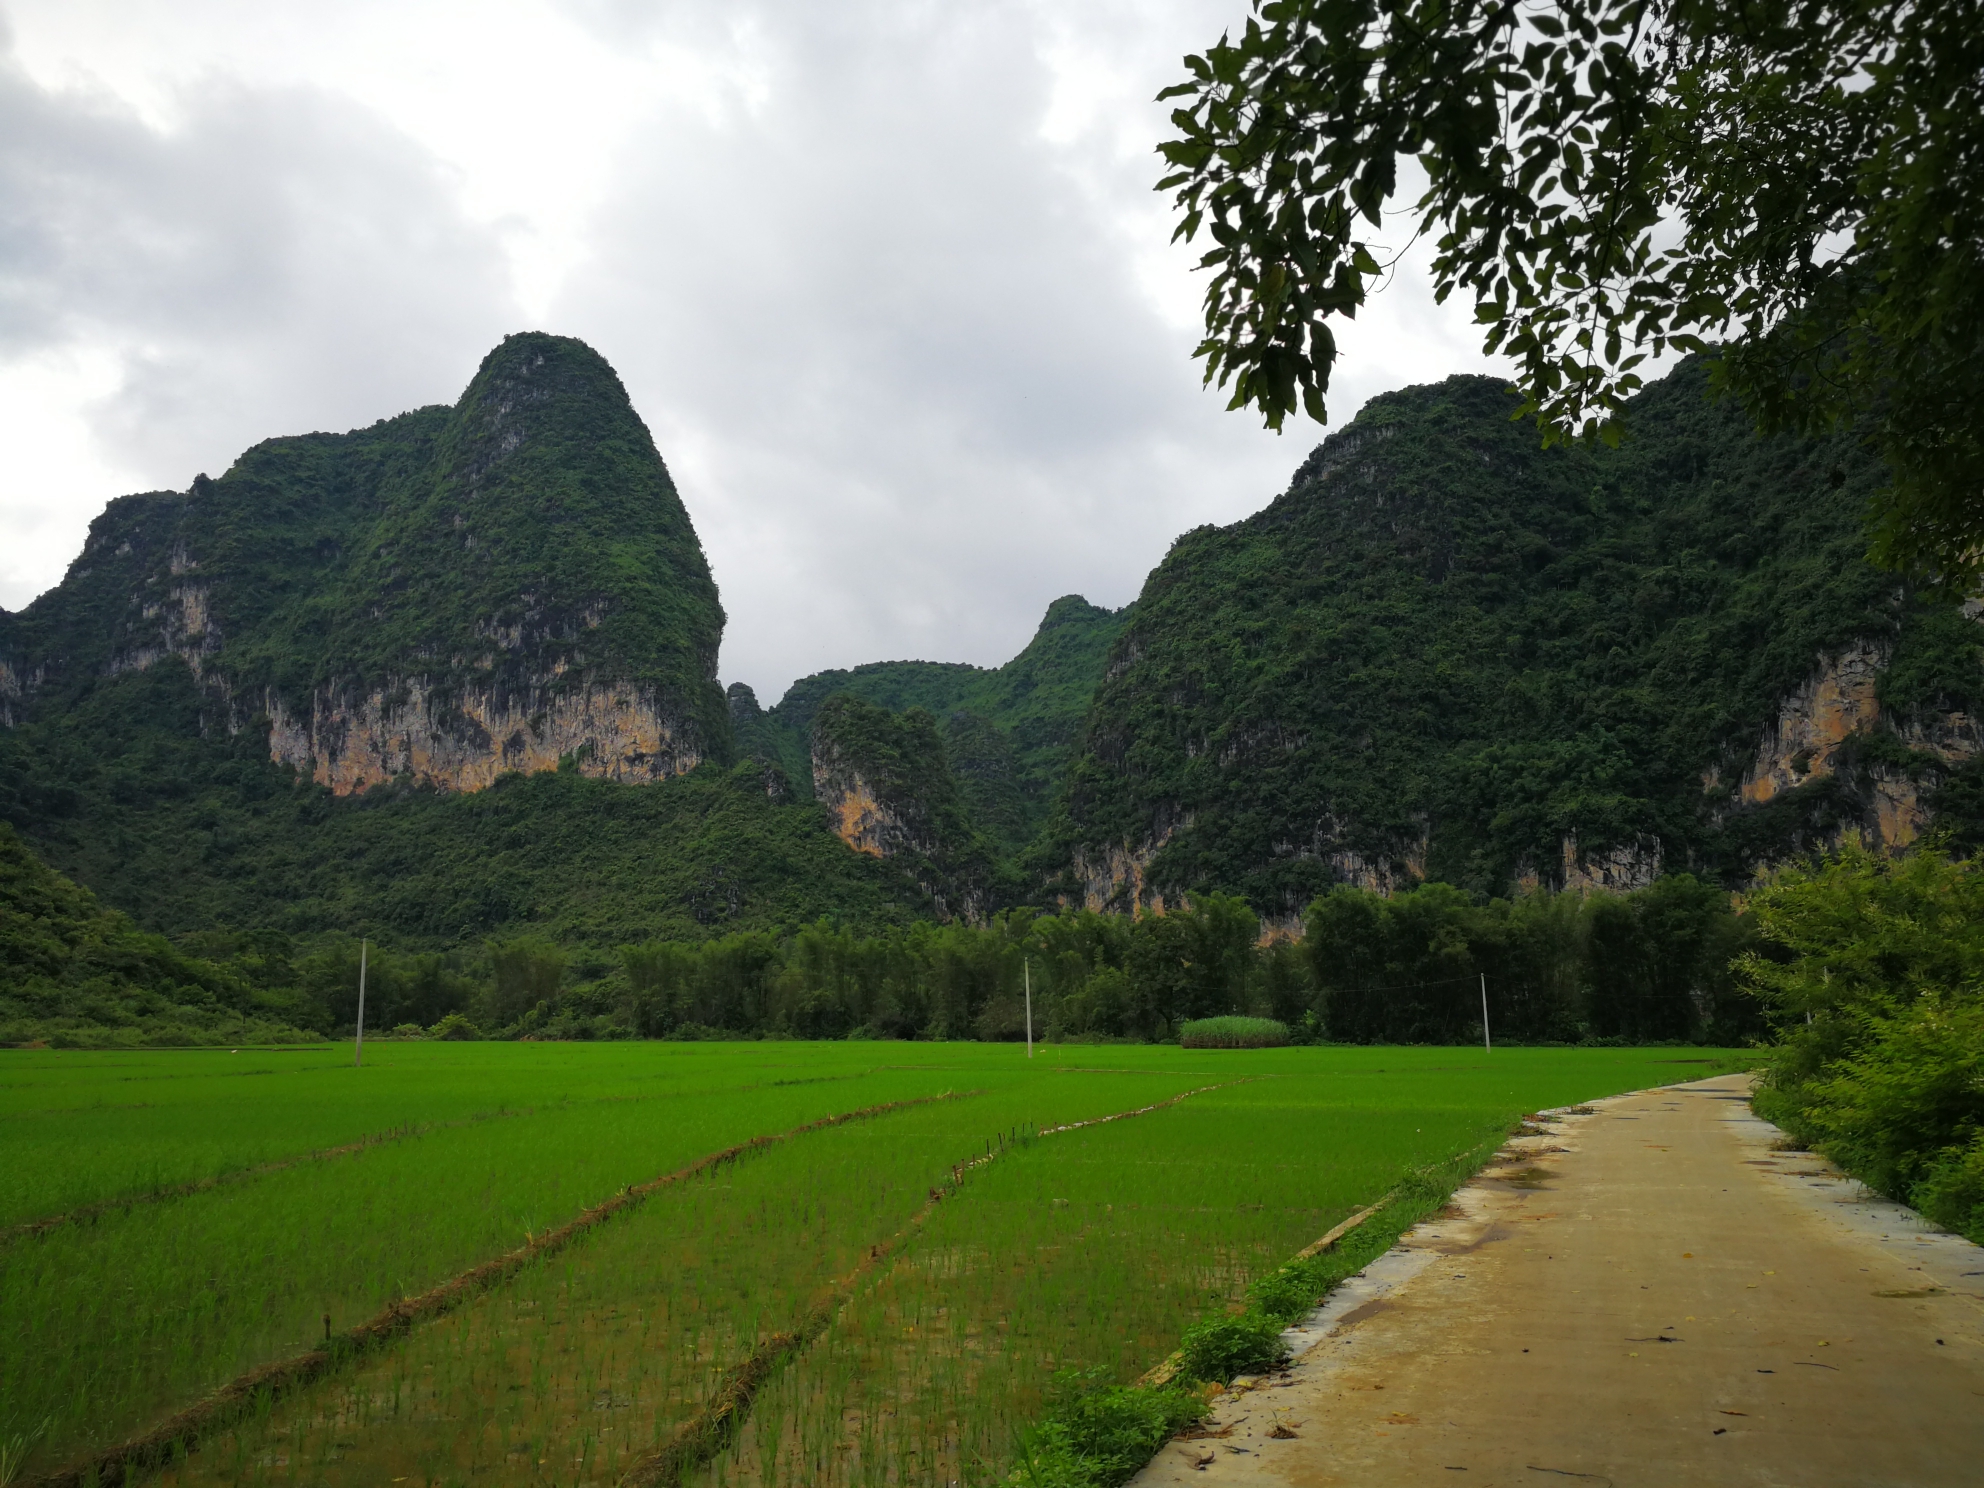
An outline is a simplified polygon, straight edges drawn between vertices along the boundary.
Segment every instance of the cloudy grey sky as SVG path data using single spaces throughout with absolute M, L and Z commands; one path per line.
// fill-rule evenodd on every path
M 129 490 L 179 488 L 269 435 L 354 427 L 420 404 L 454 400 L 488 348 L 507 331 L 534 327 L 583 337 L 615 363 L 670 464 L 710 556 L 730 618 L 721 671 L 773 700 L 796 675 L 902 656 L 999 664 L 1023 645 L 1049 600 L 1069 591 L 1121 606 L 1181 530 L 1236 519 L 1269 501 L 1322 431 L 1308 423 L 1278 438 L 1200 386 L 1193 346 L 1199 285 L 1153 185 L 1166 110 L 1151 97 L 1180 74 L 1178 60 L 1245 16 L 1245 0 L 105 0 L 0 0 L 0 603 L 16 609 L 58 580 L 105 500 Z M 1410 257 L 1391 287 L 1347 334 L 1331 415 L 1345 419 L 1373 392 L 1488 365 L 1462 307 L 1437 308 Z

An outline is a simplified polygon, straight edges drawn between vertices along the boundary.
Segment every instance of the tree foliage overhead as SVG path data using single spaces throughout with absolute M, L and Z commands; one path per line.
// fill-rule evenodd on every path
M 1471 294 L 1490 350 L 1518 361 L 1525 407 L 1551 438 L 1618 434 L 1616 419 L 1648 355 L 1726 343 L 1715 373 L 1766 431 L 1810 432 L 1858 422 L 1895 475 L 1873 513 L 1874 553 L 1887 563 L 1975 573 L 1984 543 L 1984 446 L 1973 415 L 1984 389 L 1984 15 L 1977 4 L 1881 0 L 1258 0 L 1241 34 L 1185 60 L 1192 77 L 1159 95 L 1188 100 L 1171 115 L 1178 135 L 1162 145 L 1185 239 L 1208 235 L 1205 374 L 1277 428 L 1300 406 L 1320 422 L 1337 349 L 1331 321 L 1354 316 L 1384 268 L 1377 239 L 1408 156 L 1424 172 L 1425 190 L 1406 209 L 1434 240 L 1436 294 Z

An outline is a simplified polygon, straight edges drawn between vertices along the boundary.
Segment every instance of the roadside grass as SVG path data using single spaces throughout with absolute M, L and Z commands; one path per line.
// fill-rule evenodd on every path
M 804 1137 L 648 1203 L 472 1303 L 262 1411 L 173 1470 L 190 1481 L 605 1483 L 704 1406 L 723 1372 L 812 1307 L 848 1260 L 890 1239 L 962 1163 L 999 1150 L 860 1286 L 821 1337 L 770 1372 L 714 1459 L 689 1473 L 695 1483 L 999 1482 L 1015 1467 L 1022 1436 L 1053 1404 L 1125 1386 L 1171 1352 L 1195 1322 L 1245 1315 L 1287 1258 L 1407 1173 L 1461 1160 L 1527 1111 L 1694 1076 L 1653 1050 L 1056 1049 L 1028 1064 L 1018 1049 L 978 1045 L 700 1045 L 685 1065 L 674 1046 L 564 1046 L 415 1046 L 395 1116 L 415 1107 L 422 1072 L 444 1089 L 429 1110 L 462 1098 L 462 1071 L 486 1068 L 491 1089 L 549 1092 L 566 1102 L 525 1117 L 444 1128 L 0 1246 L 0 1371 L 10 1383 L 0 1437 L 52 1422 L 29 1465 L 40 1472 L 134 1433 L 255 1363 L 315 1344 L 331 1297 L 339 1326 L 518 1243 L 524 1234 L 705 1153 L 822 1115 L 951 1089 L 977 1095 Z M 1214 1083 L 1178 1106 L 999 1149 L 1001 1137 L 1129 1110 Z M 1383 1235 L 1376 1216 L 1331 1254 L 1346 1260 Z M 591 1088 L 627 1094 L 646 1084 L 648 1098 L 586 1099 Z
M 1151 1371 L 1161 1377 L 1127 1385 L 1110 1385 L 1103 1370 L 1067 1371 L 1052 1379 L 1040 1421 L 1017 1432 L 1017 1460 L 1007 1480 L 1024 1488 L 1120 1488 L 1180 1430 L 1202 1418 L 1209 1410 L 1210 1385 L 1228 1385 L 1241 1375 L 1268 1372 L 1287 1362 L 1287 1347 L 1281 1334 L 1320 1304 L 1334 1288 L 1378 1259 L 1411 1227 L 1441 1210 L 1454 1192 L 1502 1146 L 1507 1133 L 1497 1133 L 1466 1152 L 1406 1176 L 1370 1217 L 1321 1253 L 1294 1258 L 1249 1285 L 1242 1311 L 1215 1312 L 1187 1329 L 1173 1358 L 1177 1368 Z

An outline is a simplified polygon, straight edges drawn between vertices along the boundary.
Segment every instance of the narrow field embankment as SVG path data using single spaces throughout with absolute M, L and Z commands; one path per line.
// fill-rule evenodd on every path
M 12 1435 L 48 1419 L 26 1471 L 65 1470 L 186 1426 L 171 1419 L 223 1390 L 271 1383 L 270 1405 L 201 1424 L 198 1450 L 160 1466 L 160 1488 L 264 1488 L 468 1481 L 493 1488 L 608 1487 L 679 1442 L 666 1468 L 690 1485 L 806 1484 L 810 1488 L 995 1477 L 1012 1465 L 1016 1433 L 1063 1398 L 1065 1372 L 1110 1386 L 1138 1379 L 1203 1321 L 1246 1305 L 1291 1255 L 1399 1181 L 1504 1134 L 1518 1112 L 1646 1082 L 1666 1060 L 1647 1054 L 1433 1050 L 1113 1051 L 1066 1065 L 1004 1048 L 902 1046 L 880 1070 L 865 1047 L 758 1045 L 736 1048 L 557 1050 L 534 1121 L 482 1122 L 0 1246 L 0 1361 Z M 974 1100 L 924 1103 L 727 1163 L 503 1276 L 479 1268 L 545 1240 L 608 1197 L 829 1116 L 967 1088 Z M 201 1177 L 191 1119 L 105 1155 L 133 1188 L 154 1150 L 168 1179 Z M 534 1045 L 470 1050 L 514 1083 L 541 1059 Z M 354 1110 L 334 1110 L 296 1151 L 352 1142 Z M 410 1102 L 346 1071 L 341 1087 L 370 1111 Z M 229 1125 L 216 1156 L 283 1159 Z M 52 1138 L 40 1166 L 82 1142 L 46 1121 L 12 1132 Z M 1338 1247 L 1352 1251 L 1418 1201 L 1415 1191 Z M 216 1062 L 215 1110 L 238 1107 L 243 1086 Z M 46 1182 L 46 1196 L 99 1201 L 104 1188 Z M 593 1062 L 615 1081 L 551 1079 Z M 929 1202 L 947 1174 L 969 1179 L 948 1201 Z M 448 1285 L 471 1273 L 472 1296 L 447 1301 Z M 271 1131 L 308 1136 L 311 1122 L 277 1120 Z
M 720 1456 L 733 1445 L 759 1393 L 780 1368 L 820 1339 L 859 1298 L 864 1284 L 897 1258 L 923 1229 L 939 1204 L 955 1197 L 972 1175 L 1009 1153 L 1061 1134 L 1150 1114 L 1243 1079 L 1200 1087 L 1137 1108 L 1038 1130 L 1016 1146 L 1000 1141 L 983 1154 L 954 1166 L 947 1180 L 930 1191 L 929 1198 L 898 1232 L 872 1246 L 854 1269 L 827 1288 L 791 1329 L 769 1336 L 743 1360 L 724 1372 L 705 1406 L 681 1426 L 666 1446 L 635 1463 L 620 1479 L 620 1488 L 674 1488 L 689 1474 Z
M 810 1133 L 934 1102 L 963 1098 L 967 1091 L 885 1103 L 814 1120 L 779 1133 L 759 1136 L 707 1155 L 675 1171 L 629 1188 L 556 1228 L 531 1237 L 524 1246 L 476 1266 L 415 1296 L 395 1301 L 373 1317 L 326 1340 L 325 1346 L 249 1371 L 141 1436 L 65 1469 L 31 1481 L 43 1488 L 113 1488 L 196 1447 L 204 1437 L 408 1332 L 414 1325 L 443 1315 L 531 1265 L 555 1255 L 583 1235 L 668 1188 L 711 1173 L 751 1154 Z

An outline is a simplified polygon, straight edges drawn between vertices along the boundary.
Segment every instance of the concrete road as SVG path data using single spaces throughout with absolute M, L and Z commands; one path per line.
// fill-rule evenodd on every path
M 1199 1435 L 1172 1442 L 1135 1481 L 1137 1485 L 1319 1485 L 1562 1488 L 1685 1484 L 1940 1488 L 1984 1484 L 1984 1251 L 1870 1195 L 1809 1154 L 1777 1151 L 1782 1135 L 1749 1112 L 1743 1076 L 1599 1101 L 1518 1140 L 1439 1217 L 1419 1227 L 1290 1335 L 1300 1355 L 1288 1373 L 1237 1384 Z

